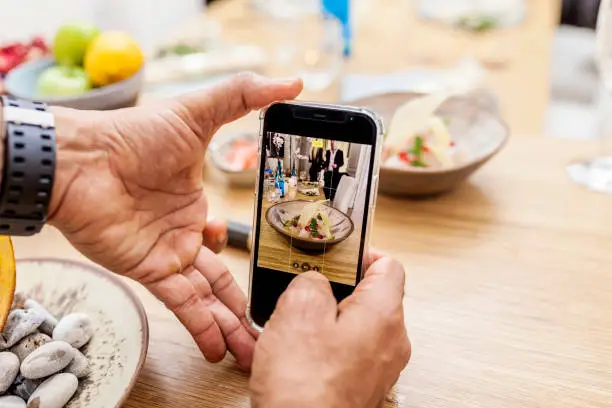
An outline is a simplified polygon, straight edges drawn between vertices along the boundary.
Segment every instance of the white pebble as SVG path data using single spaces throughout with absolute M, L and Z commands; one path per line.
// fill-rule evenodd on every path
M 40 314 L 44 318 L 43 322 L 39 328 L 39 330 L 48 335 L 51 336 L 58 322 L 56 318 L 39 303 L 32 299 L 27 299 L 24 303 L 25 309 L 30 309 L 34 310 Z
M 43 345 L 27 356 L 21 364 L 21 373 L 25 378 L 34 379 L 43 378 L 58 372 L 66 367 L 72 361 L 74 354 L 73 347 L 65 341 L 54 341 Z
M 10 352 L 0 352 L 0 394 L 1 394 L 7 391 L 15 379 L 19 371 L 19 361 L 18 357 L 14 354 Z
M 52 341 L 52 339 L 47 335 L 43 333 L 34 333 L 27 336 L 23 339 L 16 345 L 11 348 L 10 351 L 17 355 L 21 362 L 30 354 L 41 346 Z
M 80 348 L 89 342 L 93 334 L 93 329 L 92 322 L 89 316 L 83 313 L 75 313 L 64 316 L 58 323 L 53 332 L 53 339 L 65 341 L 67 342 L 76 348 Z
M 78 380 L 73 374 L 67 373 L 61 373 L 53 376 L 43 382 L 32 395 L 28 401 L 28 407 L 35 408 L 62 408 L 69 401 L 76 391 L 78 384 Z
M 20 398 L 16 396 L 10 395 L 6 395 L 8 396 L 1 396 L 0 399 L 0 408 L 26 408 L 26 404 L 25 401 Z
M 10 312 L 5 325 L 4 330 L 0 336 L 0 350 L 9 348 L 16 344 L 22 339 L 28 335 L 34 333 L 43 322 L 44 321 L 44 317 L 34 310 L 27 310 L 17 309 Z
M 70 364 L 66 368 L 64 371 L 73 374 L 78 378 L 86 377 L 90 372 L 89 361 L 87 357 L 77 349 L 74 349 L 74 357 Z

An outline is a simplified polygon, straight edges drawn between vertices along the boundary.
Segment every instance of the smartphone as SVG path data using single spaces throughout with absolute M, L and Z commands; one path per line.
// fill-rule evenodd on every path
M 250 271 L 249 300 L 247 316 L 254 328 L 260 331 L 272 314 L 279 298 L 292 280 L 301 273 L 311 270 L 320 272 L 329 279 L 334 295 L 339 302 L 350 295 L 363 276 L 364 261 L 377 194 L 379 165 L 383 131 L 381 119 L 369 110 L 362 108 L 311 103 L 282 102 L 271 105 L 260 113 L 261 125 L 259 137 L 259 164 L 257 174 Z

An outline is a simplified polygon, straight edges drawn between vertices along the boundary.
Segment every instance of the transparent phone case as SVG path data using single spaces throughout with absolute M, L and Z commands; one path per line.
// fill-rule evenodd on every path
M 376 145 L 371 181 L 371 191 L 368 208 L 368 220 L 366 228 L 364 251 L 364 258 L 368 255 L 368 251 L 378 191 L 379 172 L 382 149 L 384 131 L 384 125 L 380 116 L 370 109 L 363 107 L 359 107 L 337 104 L 331 104 L 301 101 L 284 101 L 279 103 L 298 105 L 302 106 L 324 108 L 364 114 L 371 118 L 376 125 L 377 130 Z M 255 323 L 251 317 L 250 308 L 251 300 L 252 280 L 254 268 L 254 258 L 255 232 L 257 229 L 259 190 L 260 175 L 259 172 L 262 160 L 265 160 L 265 153 L 262 148 L 262 142 L 264 134 L 264 121 L 266 113 L 270 105 L 260 111 L 259 117 L 260 121 L 260 127 L 258 137 L 258 162 L 256 175 L 255 206 L 252 223 L 250 267 L 248 297 L 248 304 L 246 314 L 247 319 L 252 327 L 259 332 L 263 332 L 263 328 Z M 366 262 L 362 262 L 362 266 L 361 277 L 365 272 L 365 266 Z

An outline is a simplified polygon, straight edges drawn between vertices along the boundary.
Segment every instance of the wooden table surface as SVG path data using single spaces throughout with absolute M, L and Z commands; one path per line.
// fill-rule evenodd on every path
M 434 200 L 404 200 L 379 196 L 372 242 L 401 260 L 407 268 L 406 321 L 413 344 L 413 359 L 403 374 L 387 406 L 428 408 L 451 407 L 542 407 L 609 408 L 612 400 L 612 314 L 608 311 L 612 280 L 609 266 L 612 262 L 612 197 L 586 191 L 568 181 L 563 167 L 571 160 L 599 153 L 597 143 L 573 142 L 538 137 L 513 138 L 502 153 L 473 176 L 469 182 L 452 193 Z M 130 408 L 187 406 L 200 407 L 248 407 L 247 376 L 236 368 L 231 357 L 216 366 L 206 363 L 185 330 L 159 302 L 134 283 L 148 311 L 151 333 L 148 358 L 137 384 L 125 406 Z M 80 259 L 80 255 L 52 228 L 33 238 L 15 238 L 16 256 L 59 256 Z M 250 222 L 252 194 L 249 190 L 232 190 L 210 183 L 208 189 L 212 214 L 231 213 L 235 220 Z M 242 288 L 247 289 L 249 259 L 247 253 L 228 249 L 222 256 Z
M 528 0 L 531 14 L 523 26 L 478 39 L 414 21 L 404 0 L 380 0 L 375 13 L 359 13 L 355 57 L 348 65 L 351 71 L 383 72 L 414 65 L 415 59 L 423 58 L 429 65 L 444 64 L 458 55 L 463 47 L 476 47 L 486 60 L 497 37 L 508 54 L 506 67 L 491 70 L 491 85 L 500 95 L 502 108 L 514 134 L 505 150 L 456 191 L 437 199 L 413 201 L 379 197 L 372 242 L 402 261 L 407 269 L 406 320 L 413 344 L 413 358 L 390 397 L 387 406 L 428 408 L 451 407 L 544 407 L 609 408 L 612 403 L 612 317 L 607 308 L 612 290 L 612 251 L 612 198 L 581 189 L 568 180 L 563 167 L 573 159 L 599 153 L 599 143 L 561 141 L 538 136 L 548 95 L 548 56 L 552 27 L 559 9 L 557 0 Z M 236 368 L 231 357 L 216 366 L 206 363 L 181 324 L 156 300 L 137 284 L 131 283 L 147 308 L 151 333 L 149 352 L 143 371 L 125 407 L 249 407 L 247 376 Z M 252 190 L 231 190 L 209 177 L 207 183 L 212 214 L 226 214 L 236 221 L 250 222 L 252 214 Z M 17 257 L 54 256 L 83 259 L 56 230 L 49 228 L 36 237 L 15 239 Z M 247 290 L 249 254 L 228 249 L 222 256 L 242 288 Z M 402 27 L 413 36 L 397 38 L 393 31 Z M 383 28 L 379 21 L 388 16 Z

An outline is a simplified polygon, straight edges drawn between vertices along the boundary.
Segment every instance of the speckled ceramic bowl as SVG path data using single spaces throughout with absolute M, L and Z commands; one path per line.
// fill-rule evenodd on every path
M 84 264 L 70 261 L 46 259 L 17 260 L 17 290 L 25 293 L 39 302 L 57 317 L 73 312 L 84 312 L 90 316 L 94 324 L 94 334 L 91 341 L 85 348 L 85 355 L 90 359 L 92 372 L 89 376 L 80 381 L 78 391 L 66 407 L 71 408 L 119 408 L 126 399 L 134 385 L 145 359 L 148 345 L 148 326 L 144 307 L 122 279 L 104 270 Z
M 449 129 L 452 135 L 458 154 L 457 161 L 451 168 L 437 169 L 417 168 L 403 169 L 389 168 L 381 164 L 379 180 L 379 189 L 381 193 L 400 196 L 428 196 L 440 194 L 453 189 L 470 176 L 503 148 L 509 136 L 509 129 L 499 116 L 495 100 L 486 92 L 476 92 L 471 94 L 450 98 L 441 105 L 437 112 L 441 116 L 450 120 Z M 396 109 L 407 101 L 422 96 L 415 93 L 388 93 L 349 102 L 350 105 L 369 107 L 382 116 L 387 128 Z

